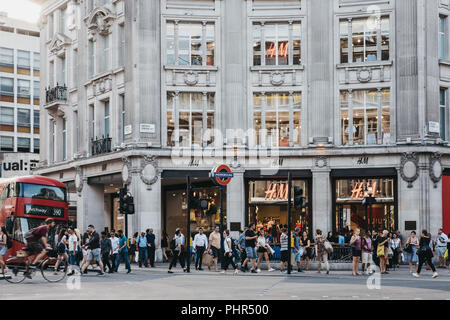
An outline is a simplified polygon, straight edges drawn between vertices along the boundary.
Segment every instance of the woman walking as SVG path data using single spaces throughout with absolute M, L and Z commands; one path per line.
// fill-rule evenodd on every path
M 227 230 L 225 230 L 223 234 L 224 240 L 224 264 L 222 274 L 225 274 L 228 268 L 229 264 L 231 264 L 234 270 L 234 274 L 238 274 L 238 270 L 233 260 L 234 254 L 232 248 L 232 241 L 230 237 L 230 232 L 227 228 Z
M 139 234 L 138 232 L 135 232 L 132 237 L 129 252 L 129 259 L 130 263 L 134 263 L 137 249 L 136 241 Z
M 261 272 L 260 267 L 261 262 L 264 256 L 268 269 L 268 271 L 271 272 L 275 270 L 276 269 L 271 268 L 270 264 L 267 249 L 268 251 L 268 245 L 266 241 L 264 229 L 260 227 L 260 231 L 258 232 L 257 245 L 258 260 L 257 265 L 257 270 L 255 270 L 259 273 Z
M 169 245 L 168 244 L 168 237 L 166 231 L 164 231 L 162 232 L 161 241 L 161 246 L 163 258 L 163 262 L 169 261 L 166 253 L 168 249 Z
M 384 230 L 381 237 L 379 238 L 378 243 L 378 248 L 383 248 L 378 250 L 377 251 L 377 256 L 378 256 L 380 260 L 380 264 L 381 274 L 390 274 L 386 271 L 386 267 L 388 262 L 388 254 L 389 242 L 390 240 L 388 236 L 388 231 Z
M 306 268 L 305 268 L 308 272 L 310 264 L 310 259 L 312 255 L 312 252 L 311 241 L 308 235 L 308 233 L 307 231 L 303 231 L 300 241 L 302 243 L 300 244 L 303 248 L 303 256 L 301 257 L 300 268 L 301 269 L 302 264 L 302 260 L 306 260 Z
M 57 239 L 57 259 L 56 263 L 54 267 L 54 275 L 58 275 L 58 268 L 63 258 L 67 261 L 69 260 L 67 253 L 67 247 L 69 243 L 68 240 L 68 236 L 66 228 L 62 228 L 59 233 Z M 72 268 L 69 262 L 69 269 L 71 269 Z
M 429 234 L 428 234 L 427 230 L 423 230 L 421 236 L 419 243 L 419 249 L 417 253 L 419 258 L 419 262 L 417 272 L 412 275 L 417 278 L 418 278 L 420 274 L 423 264 L 426 263 L 429 265 L 433 272 L 432 278 L 434 278 L 438 277 L 438 272 L 437 274 L 436 269 L 432 261 L 433 255 L 432 249 L 430 247 L 430 243 L 431 239 Z
M 173 271 L 171 271 L 172 267 L 176 265 L 177 260 L 179 260 L 180 264 L 182 267 L 184 272 L 186 272 L 186 270 L 184 260 L 182 256 L 183 252 L 183 242 L 181 236 L 181 232 L 178 228 L 176 231 L 173 239 L 174 247 L 173 257 L 171 263 L 170 262 L 168 273 L 173 273 Z
M 405 250 L 405 261 L 409 263 L 410 274 L 412 274 L 417 271 L 418 258 L 417 253 L 417 252 L 419 248 L 419 241 L 416 235 L 416 231 L 412 231 L 410 237 L 408 237 L 407 242 L 406 241 L 404 252 Z M 413 268 L 414 265 L 414 270 Z
M 322 259 L 325 264 L 326 268 L 326 274 L 329 274 L 328 251 L 325 248 L 325 239 L 322 234 L 322 231 L 318 229 L 316 232 L 315 246 L 316 256 L 318 263 L 318 271 L 317 273 L 321 274 L 321 265 Z
M 4 268 L 7 272 L 5 261 L 4 263 L 4 257 L 7 253 L 7 237 L 5 225 L 0 228 L 0 267 L 2 270 L 3 272 Z
M 361 258 L 362 250 L 362 240 L 360 236 L 360 230 L 361 229 L 357 228 L 351 238 L 350 243 L 352 250 L 352 258 L 353 256 L 352 263 L 352 274 L 353 276 L 357 276 L 361 275 L 359 272 L 359 263 Z

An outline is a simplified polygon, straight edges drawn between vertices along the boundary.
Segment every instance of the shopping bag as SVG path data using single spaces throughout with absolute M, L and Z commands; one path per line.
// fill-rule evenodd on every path
M 134 262 L 137 263 L 139 262 L 139 252 L 138 250 L 135 254 L 134 258 Z
M 377 257 L 384 257 L 385 255 L 385 250 L 384 245 L 378 245 L 377 250 Z
M 448 250 L 447 248 L 444 255 L 444 259 L 447 260 L 448 260 Z
M 204 253 L 203 255 L 202 264 L 207 265 L 205 266 L 211 267 L 211 266 L 213 262 L 213 256 L 208 253 Z

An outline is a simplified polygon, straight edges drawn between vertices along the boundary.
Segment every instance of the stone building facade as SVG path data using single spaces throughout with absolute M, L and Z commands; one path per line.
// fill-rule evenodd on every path
M 343 232 L 348 228 L 379 228 L 406 232 L 426 228 L 434 232 L 443 225 L 449 228 L 449 209 L 445 204 L 450 195 L 449 103 L 450 71 L 449 23 L 450 5 L 448 0 L 145 0 L 35 0 L 43 5 L 41 25 L 41 94 L 64 83 L 61 94 L 41 103 L 41 161 L 36 173 L 57 178 L 66 183 L 76 202 L 77 225 L 84 230 L 88 224 L 111 228 L 123 228 L 124 217 L 117 212 L 117 191 L 124 183 L 134 197 L 137 213 L 127 219 L 129 233 L 152 227 L 159 237 L 164 230 L 170 234 L 178 227 L 186 228 L 187 214 L 194 232 L 201 226 L 208 230 L 218 222 L 221 202 L 228 227 L 235 231 L 252 221 L 271 229 L 274 224 L 287 224 L 285 185 L 289 171 L 306 196 L 307 208 L 293 211 L 293 224 L 305 229 Z M 186 174 L 209 202 L 208 210 L 186 212 Z M 220 200 L 220 190 L 209 180 L 209 172 L 217 163 L 227 163 L 235 174 Z M 362 200 L 371 194 L 378 200 L 371 208 L 363 205 Z M 269 174 L 260 169 L 279 168 Z

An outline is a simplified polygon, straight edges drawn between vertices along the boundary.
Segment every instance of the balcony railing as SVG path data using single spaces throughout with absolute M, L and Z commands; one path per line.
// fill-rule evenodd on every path
M 46 103 L 51 103 L 55 101 L 67 101 L 67 89 L 66 85 L 62 86 L 57 85 L 56 87 L 46 89 Z
M 91 154 L 94 155 L 98 155 L 108 153 L 112 151 L 111 148 L 111 144 L 112 140 L 113 139 L 108 136 L 106 138 L 104 137 L 95 140 L 91 138 Z

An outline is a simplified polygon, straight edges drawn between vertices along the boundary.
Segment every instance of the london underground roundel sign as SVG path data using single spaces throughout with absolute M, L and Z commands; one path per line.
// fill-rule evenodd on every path
M 230 182 L 234 175 L 233 174 L 230 168 L 226 165 L 222 165 L 215 167 L 211 172 L 211 176 L 216 183 L 222 186 L 226 186 Z

